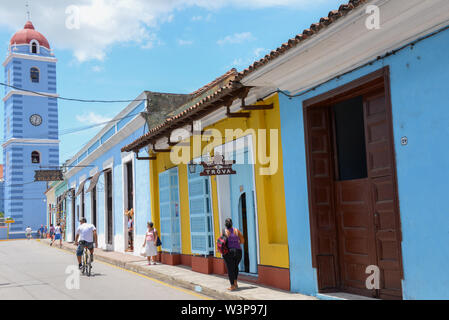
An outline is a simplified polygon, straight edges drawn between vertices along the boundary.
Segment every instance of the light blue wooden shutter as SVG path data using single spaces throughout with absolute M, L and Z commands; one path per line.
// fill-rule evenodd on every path
M 181 253 L 181 239 L 180 216 L 179 190 L 178 185 L 178 168 L 174 168 L 169 170 L 170 180 L 170 196 L 171 216 L 172 222 L 171 226 L 172 230 L 171 236 L 172 246 L 172 252 Z
M 178 173 L 177 168 L 174 168 L 159 174 L 159 188 L 160 210 L 160 218 L 161 228 L 160 233 L 162 244 L 162 250 L 166 252 L 175 253 L 180 253 L 181 251 L 180 213 L 179 202 L 178 179 Z
M 189 195 L 190 217 L 191 239 L 191 243 L 192 253 L 195 254 L 206 255 L 213 254 L 214 250 L 212 224 L 212 220 L 209 181 L 209 177 L 201 177 L 199 173 L 193 174 L 189 173 Z
M 160 222 L 161 228 L 160 233 L 163 251 L 171 252 L 171 224 L 170 201 L 170 184 L 169 173 L 170 172 L 166 171 L 159 174 L 159 188 L 160 210 Z

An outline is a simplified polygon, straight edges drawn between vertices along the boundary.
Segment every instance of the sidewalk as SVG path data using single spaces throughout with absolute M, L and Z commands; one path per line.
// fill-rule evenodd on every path
M 228 279 L 222 276 L 202 274 L 193 271 L 189 268 L 185 266 L 173 266 L 160 264 L 149 266 L 145 258 L 117 252 L 109 252 L 99 249 L 95 249 L 95 260 L 101 261 L 153 278 L 168 284 L 194 291 L 213 298 L 221 300 L 317 300 L 317 298 L 313 297 L 266 287 L 249 282 L 239 281 L 239 289 L 233 292 L 228 291 L 229 283 Z M 67 243 L 63 243 L 63 249 L 74 253 L 77 249 L 73 244 Z M 41 244 L 49 245 L 50 241 L 47 239 L 40 239 Z M 57 240 L 53 246 L 59 248 Z

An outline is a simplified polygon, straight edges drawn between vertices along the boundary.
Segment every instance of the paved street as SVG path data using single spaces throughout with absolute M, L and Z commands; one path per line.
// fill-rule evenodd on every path
M 72 275 L 66 273 L 67 267 L 77 265 L 75 256 L 63 250 L 57 250 L 34 240 L 29 241 L 23 240 L 21 241 L 0 241 L 0 300 L 15 299 L 25 299 L 29 300 L 50 299 L 77 300 L 81 299 L 92 300 L 116 299 L 161 300 L 196 300 L 206 298 L 201 295 L 161 283 L 156 280 L 127 271 L 99 261 L 95 261 L 93 267 L 93 274 L 91 278 L 81 275 L 79 289 L 67 289 L 65 280 Z

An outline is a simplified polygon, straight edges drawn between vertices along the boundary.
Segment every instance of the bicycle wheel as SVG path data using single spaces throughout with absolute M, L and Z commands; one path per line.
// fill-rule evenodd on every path
M 87 254 L 86 250 L 84 250 L 83 259 L 82 274 L 86 274 L 87 268 Z
M 87 255 L 86 260 L 87 258 L 87 276 L 89 277 L 91 276 L 91 272 L 92 268 L 90 256 L 91 255 L 88 251 Z

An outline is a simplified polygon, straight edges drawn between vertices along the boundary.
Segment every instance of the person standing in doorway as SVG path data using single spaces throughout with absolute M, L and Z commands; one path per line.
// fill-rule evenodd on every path
M 238 282 L 237 282 L 239 271 L 239 265 L 242 258 L 242 250 L 241 245 L 244 244 L 244 238 L 242 234 L 238 229 L 233 227 L 232 219 L 228 218 L 225 222 L 225 234 L 228 240 L 228 244 L 229 252 L 223 256 L 228 271 L 228 275 L 231 286 L 228 290 L 233 291 L 238 289 Z
M 145 246 L 145 256 L 147 257 L 149 266 L 150 265 L 156 265 L 156 260 L 155 262 L 158 253 L 156 243 L 157 245 L 157 240 L 158 236 L 157 231 L 154 227 L 154 226 L 153 222 L 148 222 L 147 225 L 148 229 L 146 235 L 145 241 L 143 245 L 144 248 Z

